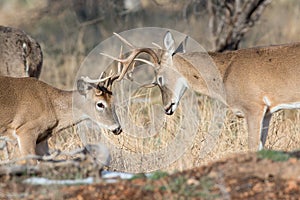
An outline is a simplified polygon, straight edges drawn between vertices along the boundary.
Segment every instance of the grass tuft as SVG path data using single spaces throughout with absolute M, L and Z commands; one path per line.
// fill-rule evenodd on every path
M 290 155 L 286 153 L 279 151 L 266 150 L 262 150 L 258 152 L 258 157 L 262 159 L 269 159 L 275 162 L 280 162 L 287 161 L 290 157 Z

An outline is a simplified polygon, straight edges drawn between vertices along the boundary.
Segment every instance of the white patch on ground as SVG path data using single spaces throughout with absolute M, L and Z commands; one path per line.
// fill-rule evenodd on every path
M 23 180 L 23 183 L 34 185 L 67 185 L 86 184 L 91 184 L 95 183 L 95 182 L 94 178 L 90 177 L 84 179 L 68 180 L 53 180 L 41 177 L 34 177 Z M 120 172 L 102 171 L 101 176 L 101 180 L 102 180 L 107 183 L 115 183 L 122 179 L 125 180 L 127 180 L 132 178 L 136 175 L 135 174 L 129 173 Z M 147 177 L 153 176 L 152 175 L 152 173 L 148 173 L 144 175 Z
M 129 173 L 119 172 L 103 171 L 102 170 L 101 176 L 107 184 L 108 183 L 115 183 L 119 181 L 121 179 L 125 180 L 132 179 L 135 175 L 136 174 Z M 152 173 L 146 173 L 145 176 L 149 178 L 150 177 L 152 176 Z
M 114 179 L 118 178 L 123 179 L 130 179 L 135 175 L 131 173 L 117 172 L 103 171 L 101 175 L 102 178 L 105 179 Z
M 260 151 L 264 149 L 264 147 L 261 141 L 260 140 L 259 151 Z
M 51 180 L 46 178 L 38 177 L 33 177 L 24 180 L 23 183 L 35 185 L 67 185 L 84 184 L 90 184 L 94 183 L 94 179 L 91 177 L 89 177 L 85 179 L 67 180 Z

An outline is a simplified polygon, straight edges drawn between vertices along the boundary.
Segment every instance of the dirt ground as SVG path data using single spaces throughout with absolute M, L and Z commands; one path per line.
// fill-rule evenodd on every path
M 300 193 L 300 152 L 289 153 L 265 151 L 258 153 L 238 154 L 226 159 L 221 160 L 199 168 L 176 173 L 169 175 L 162 172 L 156 172 L 150 178 L 142 174 L 138 174 L 129 180 L 119 180 L 115 183 L 108 183 L 101 180 L 97 183 L 86 185 L 57 186 L 59 185 L 43 186 L 29 185 L 22 183 L 23 178 L 22 174 L 17 176 L 1 176 L 0 189 L 0 199 L 103 199 L 299 199 Z

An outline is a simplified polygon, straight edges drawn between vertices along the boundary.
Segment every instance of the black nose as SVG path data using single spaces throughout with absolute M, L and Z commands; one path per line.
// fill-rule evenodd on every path
M 120 125 L 119 127 L 112 131 L 115 135 L 119 135 L 122 131 L 122 129 Z
M 165 109 L 165 113 L 168 115 L 171 115 L 175 112 L 172 110 L 172 106 L 176 104 L 175 103 L 171 103 L 170 106 Z
M 168 115 L 172 115 L 174 113 L 171 108 L 167 110 L 165 110 L 165 113 Z

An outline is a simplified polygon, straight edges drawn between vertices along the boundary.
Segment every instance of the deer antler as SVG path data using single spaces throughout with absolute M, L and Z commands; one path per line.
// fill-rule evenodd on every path
M 133 59 L 136 61 L 139 61 L 147 64 L 154 67 L 155 66 L 154 63 L 153 63 L 150 61 L 144 59 L 138 58 Z
M 152 46 L 153 45 L 159 49 L 163 49 L 160 45 L 154 42 L 152 42 Z
M 87 76 L 83 77 L 81 77 L 82 80 L 88 83 L 98 83 L 103 82 L 111 78 L 113 76 L 109 76 L 104 78 L 94 79 L 92 79 Z M 102 75 L 101 73 L 101 75 L 100 78 Z
M 160 63 L 158 56 L 151 48 L 137 48 L 124 38 L 119 35 L 120 34 L 114 33 L 120 40 L 134 50 L 132 52 L 127 58 L 124 59 L 120 58 L 116 58 L 112 56 L 108 55 L 104 53 L 100 53 L 100 54 L 108 57 L 119 62 L 120 63 L 124 65 L 120 73 L 118 78 L 115 80 L 119 81 L 123 78 L 129 69 L 131 65 L 135 60 L 135 59 L 138 55 L 142 53 L 146 53 L 150 55 L 152 58 L 154 62 L 154 65 Z

